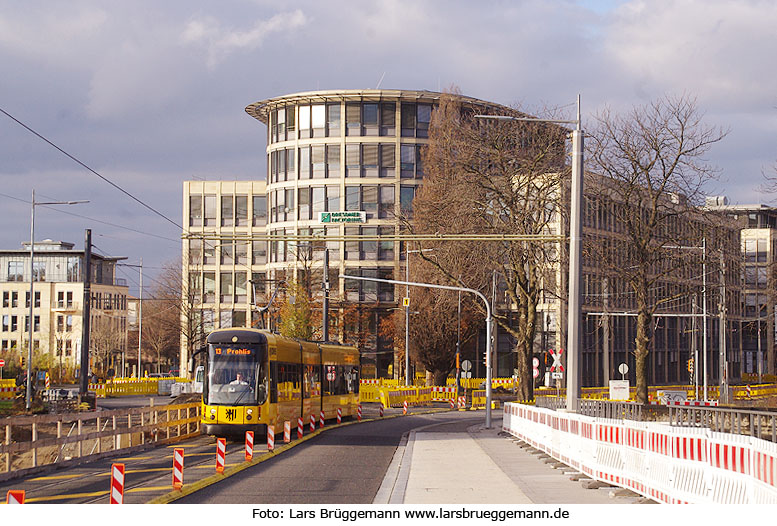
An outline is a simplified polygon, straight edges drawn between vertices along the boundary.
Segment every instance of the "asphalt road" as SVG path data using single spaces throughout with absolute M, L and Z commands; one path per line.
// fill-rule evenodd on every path
M 372 504 L 403 434 L 415 428 L 431 424 L 471 420 L 470 425 L 483 418 L 455 412 L 430 415 L 414 415 L 370 422 L 333 429 L 280 455 L 176 501 L 176 503 L 197 504 L 201 503 L 244 504 L 323 504 L 330 503 L 353 504 Z

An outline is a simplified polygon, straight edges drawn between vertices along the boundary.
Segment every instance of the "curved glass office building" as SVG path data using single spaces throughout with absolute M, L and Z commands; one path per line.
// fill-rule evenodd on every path
M 358 305 L 359 314 L 345 317 L 347 332 L 360 334 L 365 361 L 374 361 L 378 376 L 390 375 L 394 359 L 392 341 L 379 338 L 379 324 L 397 305 L 399 294 L 392 285 L 353 280 L 338 280 L 337 275 L 343 274 L 392 279 L 405 277 L 399 266 L 405 257 L 404 245 L 388 241 L 339 239 L 354 235 L 373 236 L 396 233 L 400 227 L 398 216 L 411 212 L 413 198 L 425 175 L 420 150 L 427 141 L 432 112 L 442 94 L 436 92 L 401 90 L 338 90 L 299 93 L 263 100 L 247 106 L 246 112 L 267 126 L 267 191 L 268 203 L 267 234 L 279 236 L 313 234 L 334 238 L 329 242 L 271 241 L 267 253 L 267 269 L 269 280 L 287 279 L 293 271 L 298 282 L 311 281 L 314 293 L 321 290 L 321 273 L 324 247 L 329 249 L 332 300 L 341 301 L 331 314 L 343 315 L 346 305 Z M 480 107 L 499 107 L 493 104 L 462 96 L 465 103 Z M 332 334 L 331 338 L 342 338 L 343 334 Z

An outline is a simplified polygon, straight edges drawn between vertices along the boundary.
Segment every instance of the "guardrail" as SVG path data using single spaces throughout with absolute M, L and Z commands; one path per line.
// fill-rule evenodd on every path
M 44 466 L 66 462 L 76 463 L 100 457 L 121 449 L 141 447 L 149 443 L 164 443 L 199 434 L 200 403 L 181 404 L 78 413 L 70 413 L 28 416 L 17 416 L 0 419 L 0 430 L 4 430 L 4 439 L 0 447 L 0 481 L 38 471 Z
M 672 426 L 681 427 L 701 427 L 708 428 L 714 431 L 749 436 L 777 443 L 777 412 L 754 410 L 741 410 L 732 408 L 716 407 L 699 407 L 669 406 L 669 421 Z
M 777 444 L 756 438 L 717 432 L 707 429 L 670 426 L 666 423 L 607 419 L 563 412 L 508 402 L 503 413 L 503 430 L 594 479 L 619 485 L 660 502 L 671 503 L 777 504 Z

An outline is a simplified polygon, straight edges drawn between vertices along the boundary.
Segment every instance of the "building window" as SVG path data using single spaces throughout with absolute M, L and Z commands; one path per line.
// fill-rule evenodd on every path
M 245 303 L 247 300 L 247 273 L 242 271 L 238 272 L 235 272 L 235 302 L 240 303 Z
M 412 218 L 412 205 L 416 189 L 416 187 L 412 186 L 400 186 L 400 212 L 403 217 Z
M 379 187 L 379 194 L 378 217 L 381 218 L 389 218 L 394 216 L 395 192 L 395 187 L 392 185 L 384 185 Z
M 222 272 L 220 275 L 220 303 L 232 303 L 234 297 L 233 280 L 233 276 L 232 272 Z
M 234 265 L 234 245 L 230 243 L 223 243 L 220 247 L 220 255 L 221 253 L 220 263 L 223 265 Z
M 311 147 L 312 174 L 312 178 L 326 178 L 326 166 L 325 159 L 326 149 L 324 145 L 315 145 Z
M 299 125 L 299 138 L 310 138 L 311 113 L 311 109 L 309 105 L 303 105 L 298 107 Z
M 204 226 L 217 226 L 217 204 L 216 195 L 205 195 L 204 198 Z
M 234 197 L 231 195 L 221 195 L 221 226 L 234 226 Z
M 40 308 L 40 298 L 41 293 L 37 290 L 34 294 L 35 297 L 34 308 Z M 30 295 L 29 291 L 25 291 L 25 308 L 29 308 L 30 306 Z
M 215 303 L 216 297 L 215 293 L 216 291 L 216 283 L 215 272 L 203 272 L 203 302 L 208 303 Z
M 423 177 L 423 169 L 421 159 L 421 145 L 401 145 L 400 153 L 401 161 L 401 170 L 400 174 L 401 178 L 417 178 L 419 179 Z
M 196 227 L 202 226 L 203 222 L 202 196 L 190 196 L 189 201 L 189 226 Z
M 340 178 L 340 145 L 327 145 L 326 150 L 326 178 Z
M 362 153 L 361 176 L 364 177 L 378 177 L 379 154 L 378 156 L 379 144 L 362 144 Z
M 341 113 L 340 104 L 338 103 L 327 105 L 327 135 L 330 137 L 339 137 L 341 133 L 340 131 Z
M 381 117 L 380 125 L 381 127 L 380 136 L 394 136 L 395 134 L 396 105 L 393 103 L 381 103 L 380 107 Z
M 427 138 L 431 116 L 432 105 L 428 104 L 403 103 L 401 106 L 402 116 L 401 114 L 402 131 L 401 135 L 404 137 L 412 137 Z
M 350 280 L 345 278 L 345 292 L 347 301 L 373 303 L 378 301 L 385 302 L 394 302 L 394 294 L 393 285 L 372 281 Z M 367 269 L 354 270 L 358 276 L 392 280 L 394 270 L 381 268 Z
M 235 195 L 235 226 L 248 226 L 248 195 Z
M 203 252 L 203 265 L 215 265 L 217 262 L 215 245 L 212 244 L 212 242 L 205 242 Z
M 312 136 L 318 138 L 326 136 L 326 106 L 322 104 L 313 105 L 311 109 L 312 131 Z
M 3 315 L 2 318 L 2 331 L 7 333 L 10 329 L 10 316 L 8 315 Z
M 203 240 L 201 239 L 189 239 L 189 264 L 197 266 L 201 264 Z
M 245 241 L 236 242 L 235 249 L 235 264 L 239 266 L 243 266 L 248 265 L 248 246 Z
M 258 196 L 253 196 L 252 201 L 252 220 L 253 226 L 265 226 L 267 222 L 267 198 L 263 195 Z
M 394 259 L 394 240 L 379 240 L 378 255 L 378 259 L 385 261 Z M 390 226 L 379 228 L 379 234 L 382 236 L 391 236 L 394 232 L 394 227 Z
M 395 155 L 396 149 L 394 144 L 380 144 L 380 170 L 379 177 L 395 177 Z
M 254 240 L 252 243 L 252 264 L 257 265 L 263 265 L 267 263 L 267 242 Z
M 361 129 L 361 103 L 346 103 L 346 135 L 351 136 L 359 136 Z
M 311 146 L 306 146 L 299 149 L 299 179 L 302 180 L 309 179 L 312 177 L 311 154 Z
M 14 281 L 19 282 L 23 281 L 24 273 L 23 267 L 24 265 L 23 261 L 8 261 L 8 274 L 7 281 Z
M 364 103 L 362 107 L 362 136 L 378 136 L 378 125 L 379 105 L 376 103 Z
M 33 281 L 40 282 L 46 281 L 46 261 L 33 261 Z

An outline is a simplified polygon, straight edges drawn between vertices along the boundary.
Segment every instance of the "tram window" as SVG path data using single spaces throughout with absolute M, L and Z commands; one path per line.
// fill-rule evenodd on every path
M 280 376 L 283 370 L 283 365 L 273 362 L 270 368 L 270 403 L 277 403 L 278 399 L 278 388 Z

